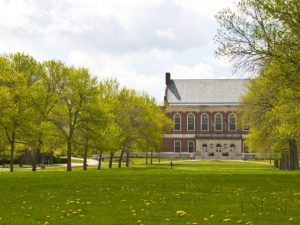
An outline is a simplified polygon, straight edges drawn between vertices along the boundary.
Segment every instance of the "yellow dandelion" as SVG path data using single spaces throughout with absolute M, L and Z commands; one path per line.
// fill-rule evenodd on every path
M 141 220 L 137 220 L 137 223 L 141 223 L 143 221 Z
M 198 225 L 198 223 L 197 222 L 193 222 L 192 225 Z
M 206 218 L 203 218 L 204 221 L 208 221 L 210 219 Z
M 176 215 L 180 216 L 181 217 L 186 215 L 187 213 L 186 212 L 182 210 L 178 210 L 177 212 L 176 210 Z

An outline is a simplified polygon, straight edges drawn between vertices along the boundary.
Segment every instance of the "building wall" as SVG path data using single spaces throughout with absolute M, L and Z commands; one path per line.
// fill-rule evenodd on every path
M 166 107 L 167 116 L 173 120 L 173 116 L 177 113 L 180 113 L 181 117 L 181 130 L 176 132 L 173 128 L 170 132 L 164 135 L 164 143 L 163 152 L 170 152 L 174 153 L 174 141 L 181 141 L 181 153 L 188 153 L 188 141 L 195 141 L 195 154 L 199 155 L 203 158 L 206 154 L 202 154 L 202 144 L 206 143 L 210 146 L 214 147 L 208 149 L 216 153 L 216 145 L 220 144 L 223 148 L 225 144 L 229 147 L 226 151 L 226 149 L 222 149 L 221 153 L 228 151 L 230 145 L 233 144 L 237 147 L 234 153 L 227 152 L 231 157 L 240 156 L 243 151 L 243 142 L 242 137 L 248 132 L 241 129 L 238 125 L 236 130 L 234 131 L 229 130 L 228 125 L 228 118 L 231 113 L 235 113 L 237 117 L 237 126 L 239 122 L 238 112 L 240 105 L 200 105 L 196 106 L 190 105 L 170 105 Z M 223 131 L 216 131 L 214 127 L 214 118 L 217 113 L 221 114 L 223 118 Z M 201 116 L 202 112 L 208 114 L 209 118 L 209 131 L 201 131 Z M 195 131 L 187 131 L 187 116 L 191 113 L 193 113 L 195 117 Z

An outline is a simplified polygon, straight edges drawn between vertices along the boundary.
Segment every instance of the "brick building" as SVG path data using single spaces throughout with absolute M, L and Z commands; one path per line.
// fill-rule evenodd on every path
M 171 132 L 164 135 L 164 141 L 162 153 L 165 155 L 197 158 L 206 159 L 238 159 L 242 158 L 242 153 L 247 152 L 243 139 L 247 133 L 247 129 L 242 129 L 238 124 L 239 119 L 237 113 L 240 106 L 241 98 L 247 91 L 249 80 L 243 79 L 171 79 L 171 74 L 166 72 L 165 106 L 167 115 L 173 120 L 173 128 Z

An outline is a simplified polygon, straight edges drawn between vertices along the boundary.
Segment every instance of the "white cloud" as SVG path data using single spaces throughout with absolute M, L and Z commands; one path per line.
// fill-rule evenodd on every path
M 2 52 L 15 52 L 19 51 L 28 53 L 40 60 L 55 58 L 62 60 L 69 64 L 88 67 L 92 73 L 100 78 L 109 77 L 116 77 L 122 84 L 142 91 L 144 90 L 161 102 L 164 91 L 164 74 L 167 70 L 172 73 L 172 78 L 222 78 L 230 66 L 221 60 L 214 59 L 212 54 L 214 46 L 212 39 L 216 26 L 214 19 L 214 14 L 225 6 L 233 4 L 231 0 L 149 0 L 145 1 L 135 0 L 91 0 L 87 1 L 77 0 L 49 0 L 45 1 L 35 0 L 20 0 L 16 1 L 0 0 L 0 48 Z
M 172 78 L 179 79 L 204 79 L 215 78 L 214 74 L 213 73 L 213 68 L 209 65 L 204 63 L 200 63 L 191 67 L 190 67 L 183 65 L 178 64 L 174 65 L 171 69 L 172 73 Z

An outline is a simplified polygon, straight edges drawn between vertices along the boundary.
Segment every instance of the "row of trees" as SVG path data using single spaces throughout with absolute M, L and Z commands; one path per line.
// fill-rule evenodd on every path
M 128 166 L 129 153 L 133 151 L 142 151 L 146 152 L 160 150 L 163 132 L 170 127 L 171 123 L 162 110 L 156 103 L 154 99 L 144 94 L 139 96 L 133 89 L 121 88 L 117 81 L 113 80 L 98 81 L 96 77 L 92 76 L 86 68 L 78 68 L 67 66 L 61 62 L 52 60 L 43 62 L 39 62 L 29 55 L 18 53 L 15 54 L 3 55 L 0 58 L 0 155 L 5 158 L 5 152 L 9 152 L 10 162 L 10 171 L 14 171 L 14 158 L 18 151 L 28 150 L 32 152 L 33 159 L 32 170 L 36 171 L 38 159 L 41 152 L 48 152 L 67 155 L 67 171 L 72 171 L 71 156 L 75 154 L 84 157 L 83 169 L 87 169 L 87 157 L 93 153 L 100 154 L 99 169 L 101 165 L 101 157 L 104 152 L 111 156 L 109 165 L 111 168 L 114 154 L 120 150 L 119 166 L 121 166 L 123 155 L 127 157 L 126 164 Z
M 247 143 L 251 149 L 265 153 L 276 155 L 281 158 L 281 169 L 299 170 L 298 149 L 300 141 L 300 10 L 300 0 L 241 0 L 236 5 L 236 9 L 225 9 L 217 14 L 217 19 L 220 25 L 216 39 L 219 46 L 217 53 L 219 55 L 229 57 L 235 64 L 235 68 L 257 73 L 259 76 L 251 81 L 249 92 L 243 99 L 243 108 L 242 113 L 244 121 L 251 129 L 247 139 Z

